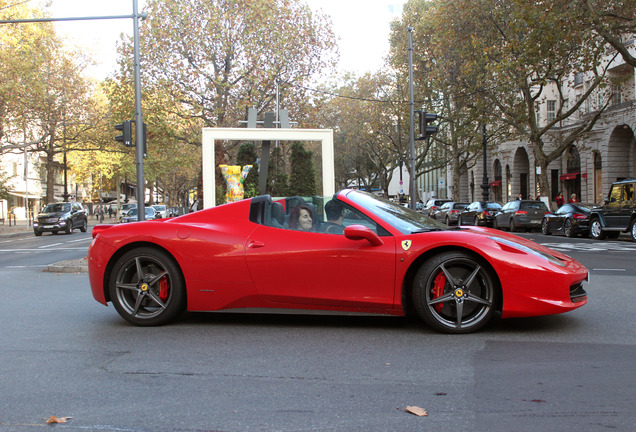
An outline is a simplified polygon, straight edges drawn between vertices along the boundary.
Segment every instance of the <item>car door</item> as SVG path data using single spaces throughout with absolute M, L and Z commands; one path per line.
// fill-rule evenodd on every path
M 368 240 L 350 240 L 343 234 L 330 234 L 314 232 L 306 232 L 260 225 L 247 239 L 245 257 L 250 274 L 259 293 L 264 299 L 274 303 L 280 303 L 281 307 L 310 306 L 385 308 L 392 308 L 394 300 L 396 255 L 394 238 L 390 236 L 382 236 L 383 244 L 375 247 Z
M 611 188 L 608 197 L 608 202 L 604 205 L 603 210 L 606 226 L 609 228 L 615 228 L 621 226 L 620 221 L 620 214 L 622 197 L 621 196 L 623 189 L 623 185 L 619 184 L 614 184 Z
M 619 213 L 619 223 L 621 228 L 627 228 L 630 222 L 634 206 L 634 183 L 627 183 L 623 185 L 623 190 Z
M 553 215 L 556 217 L 550 218 L 551 223 L 549 227 L 550 230 L 562 232 L 563 231 L 564 225 L 568 215 L 573 212 L 573 207 L 569 204 L 563 204 Z

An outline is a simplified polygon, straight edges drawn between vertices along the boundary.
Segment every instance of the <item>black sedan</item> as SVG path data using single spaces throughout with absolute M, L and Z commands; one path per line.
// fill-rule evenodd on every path
M 502 209 L 502 205 L 496 202 L 475 201 L 468 206 L 459 216 L 459 225 L 463 225 L 465 224 L 477 226 L 488 226 L 492 228 L 495 214 Z
M 461 213 L 468 205 L 468 203 L 462 202 L 446 202 L 441 206 L 437 212 L 431 214 L 431 217 L 450 226 L 450 225 L 458 223 L 458 218 Z
M 542 221 L 545 215 L 549 213 L 549 209 L 543 201 L 531 200 L 514 200 L 505 204 L 499 212 L 495 215 L 494 224 L 494 228 L 500 229 L 507 228 L 512 232 L 519 230 L 524 230 L 529 231 L 533 229 L 540 229 Z
M 542 231 L 544 235 L 557 234 L 563 234 L 568 237 L 574 237 L 580 234 L 586 236 L 589 234 L 589 225 L 591 210 L 591 205 L 579 203 L 566 203 L 553 213 L 546 214 L 542 222 Z

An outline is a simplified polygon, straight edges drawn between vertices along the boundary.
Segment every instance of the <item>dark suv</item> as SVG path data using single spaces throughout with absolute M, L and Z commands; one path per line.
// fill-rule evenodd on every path
M 613 238 L 617 238 L 621 232 L 630 232 L 632 239 L 636 241 L 636 202 L 635 197 L 636 179 L 629 179 L 616 182 L 612 184 L 607 198 L 605 198 L 603 205 L 597 208 L 593 208 L 590 217 L 590 236 L 595 239 Z
M 87 214 L 83 207 L 78 202 L 61 202 L 48 204 L 37 216 L 33 223 L 33 228 L 35 236 L 41 236 L 43 232 L 51 232 L 55 234 L 60 231 L 70 234 L 75 228 L 79 228 L 83 232 L 87 232 Z

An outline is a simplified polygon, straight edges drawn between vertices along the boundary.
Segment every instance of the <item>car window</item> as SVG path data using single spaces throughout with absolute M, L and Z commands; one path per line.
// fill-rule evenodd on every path
M 547 212 L 547 206 L 542 202 L 522 202 L 520 206 L 520 209 L 527 210 L 536 210 L 541 211 L 546 210 Z
M 555 212 L 557 215 L 561 215 L 566 214 L 572 211 L 572 206 L 568 204 L 566 204 L 562 206 Z
M 452 204 L 453 203 L 445 203 L 445 204 L 441 206 L 441 210 L 446 210 L 450 208 L 451 208 Z
M 499 210 L 503 207 L 500 204 L 496 203 L 487 203 L 486 208 L 492 210 Z
M 620 185 L 613 185 L 610 191 L 609 196 L 609 202 L 611 203 L 620 201 L 621 195 L 621 189 Z
M 622 186 L 624 186 L 623 195 L 623 200 L 626 201 L 632 201 L 634 197 L 634 185 L 630 183 L 631 184 L 626 184 Z

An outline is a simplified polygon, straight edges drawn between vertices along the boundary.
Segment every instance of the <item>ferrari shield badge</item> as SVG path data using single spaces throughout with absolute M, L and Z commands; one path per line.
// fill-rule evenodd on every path
M 412 240 L 403 240 L 401 243 L 402 247 L 404 251 L 408 251 L 410 249 L 412 242 Z

